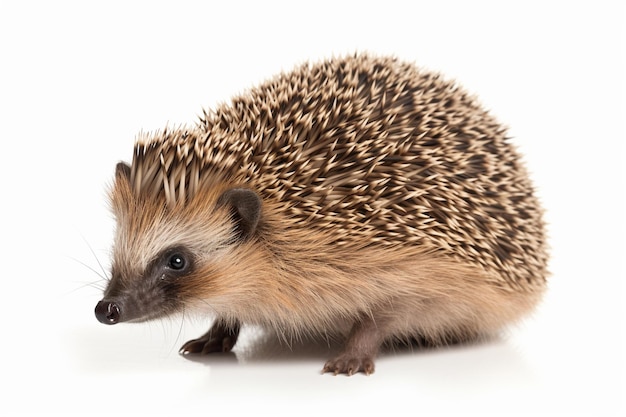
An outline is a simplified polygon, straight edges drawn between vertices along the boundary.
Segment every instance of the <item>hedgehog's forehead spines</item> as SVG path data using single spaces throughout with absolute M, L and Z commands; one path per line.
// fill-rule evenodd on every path
M 236 161 L 233 153 L 223 147 L 217 146 L 211 138 L 211 133 L 203 133 L 196 130 L 182 128 L 175 130 L 167 130 L 150 134 L 141 134 L 136 141 L 131 169 L 131 187 L 136 196 L 142 196 L 152 199 L 164 199 L 168 207 L 180 205 L 191 199 L 204 184 L 211 179 L 217 180 L 218 174 L 223 173 L 225 167 L 234 165 Z

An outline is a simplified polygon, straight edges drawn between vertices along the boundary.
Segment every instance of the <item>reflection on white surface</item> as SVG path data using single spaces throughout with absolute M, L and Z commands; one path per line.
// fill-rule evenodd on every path
M 224 403 L 234 402 L 249 412 L 275 409 L 288 412 L 290 406 L 304 406 L 303 415 L 312 415 L 327 408 L 345 411 L 402 410 L 411 407 L 418 397 L 421 408 L 456 411 L 490 401 L 485 411 L 506 411 L 507 402 L 522 395 L 537 399 L 542 396 L 541 379 L 511 343 L 505 340 L 495 340 L 480 344 L 437 349 L 399 349 L 383 352 L 378 359 L 376 373 L 369 377 L 359 374 L 351 377 L 320 374 L 323 363 L 338 347 L 322 341 L 305 341 L 287 346 L 274 336 L 255 329 L 243 329 L 240 341 L 234 352 L 227 354 L 213 354 L 189 360 L 180 356 L 170 346 L 177 331 L 175 324 L 165 331 L 154 326 L 131 325 L 114 330 L 94 322 L 75 330 L 63 342 L 71 363 L 89 385 L 80 389 L 81 399 L 97 397 L 98 389 L 91 390 L 93 386 L 115 384 L 111 388 L 117 395 L 112 401 L 140 413 L 141 404 L 166 387 L 166 395 L 157 396 L 165 408 L 176 409 L 176 398 L 188 398 L 194 401 L 217 401 L 211 406 L 219 410 L 228 410 Z M 531 403 L 519 405 L 520 410 L 534 408 Z

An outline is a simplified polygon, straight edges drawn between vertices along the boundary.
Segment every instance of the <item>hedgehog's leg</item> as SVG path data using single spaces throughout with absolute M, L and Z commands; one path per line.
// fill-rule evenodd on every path
M 218 319 L 213 325 L 208 332 L 199 338 L 191 340 L 184 344 L 179 351 L 180 355 L 197 354 L 206 354 L 214 352 L 228 352 L 232 349 L 236 342 L 239 334 L 240 327 L 240 323 L 236 321 L 233 325 L 228 325 L 222 320 Z
M 358 372 L 363 372 L 367 375 L 374 373 L 374 359 L 378 352 L 384 338 L 380 326 L 371 316 L 365 316 L 354 324 L 348 337 L 343 351 L 336 357 L 326 362 L 324 367 L 322 373 L 330 372 L 335 374 L 344 373 L 350 376 Z

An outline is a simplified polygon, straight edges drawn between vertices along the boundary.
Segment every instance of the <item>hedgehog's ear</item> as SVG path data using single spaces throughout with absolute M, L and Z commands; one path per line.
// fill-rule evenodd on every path
M 120 177 L 124 178 L 129 181 L 130 181 L 131 171 L 131 166 L 124 162 L 118 162 L 116 166 L 116 177 Z
M 249 238 L 255 231 L 261 216 L 262 202 L 259 196 L 253 190 L 242 188 L 233 188 L 224 192 L 218 199 L 217 206 L 229 206 L 234 219 L 236 223 L 239 234 L 239 238 L 243 240 Z
M 116 166 L 115 171 L 115 178 L 111 188 L 110 198 L 111 202 L 111 207 L 116 218 L 118 219 L 126 216 L 130 209 L 131 202 L 134 198 L 131 190 L 130 177 L 131 167 L 127 164 L 123 162 L 119 162 Z

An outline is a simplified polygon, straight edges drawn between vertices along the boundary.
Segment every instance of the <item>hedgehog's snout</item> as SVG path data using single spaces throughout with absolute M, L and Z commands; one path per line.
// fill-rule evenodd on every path
M 111 325 L 119 322 L 120 318 L 120 308 L 118 304 L 113 301 L 102 300 L 97 303 L 95 310 L 95 314 L 97 319 L 102 323 Z

